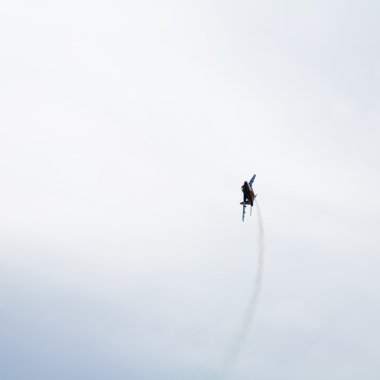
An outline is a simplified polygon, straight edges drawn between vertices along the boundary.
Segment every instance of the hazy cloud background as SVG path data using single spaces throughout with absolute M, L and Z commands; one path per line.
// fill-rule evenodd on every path
M 380 189 L 379 116 L 379 3 L 374 1 L 161 1 L 91 2 L 3 1 L 0 8 L 0 377 L 4 379 L 219 379 L 224 355 L 239 327 L 254 281 L 257 231 L 254 217 L 241 224 L 241 182 L 256 172 L 256 186 L 265 223 L 266 253 L 261 301 L 252 330 L 229 377 L 236 379 L 343 380 L 378 379 L 380 298 L 379 259 Z

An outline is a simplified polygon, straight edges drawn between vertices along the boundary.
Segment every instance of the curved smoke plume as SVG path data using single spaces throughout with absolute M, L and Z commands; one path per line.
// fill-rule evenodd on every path
M 243 344 L 247 337 L 254 316 L 257 309 L 260 296 L 264 261 L 264 234 L 263 221 L 260 208 L 256 199 L 257 216 L 258 222 L 258 254 L 255 278 L 252 291 L 248 305 L 241 325 L 232 345 L 228 351 L 224 361 L 224 373 L 226 374 L 238 358 L 240 352 Z

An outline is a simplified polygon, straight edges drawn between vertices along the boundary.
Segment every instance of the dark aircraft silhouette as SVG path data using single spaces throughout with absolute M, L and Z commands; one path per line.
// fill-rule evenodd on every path
M 253 203 L 257 195 L 258 194 L 255 194 L 252 188 L 252 185 L 255 179 L 256 175 L 255 173 L 249 182 L 245 181 L 242 187 L 241 187 L 243 194 L 243 202 L 239 203 L 244 206 L 243 207 L 242 221 L 244 222 L 246 205 L 248 204 L 251 206 L 250 213 L 251 216 Z

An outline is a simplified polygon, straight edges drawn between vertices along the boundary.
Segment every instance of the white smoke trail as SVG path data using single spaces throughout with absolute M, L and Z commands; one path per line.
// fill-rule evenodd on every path
M 258 228 L 258 256 L 254 284 L 250 299 L 244 317 L 242 324 L 231 347 L 226 356 L 224 362 L 224 374 L 226 375 L 239 356 L 242 346 L 249 332 L 250 327 L 257 308 L 260 296 L 264 261 L 264 232 L 262 215 L 257 199 L 256 201 Z

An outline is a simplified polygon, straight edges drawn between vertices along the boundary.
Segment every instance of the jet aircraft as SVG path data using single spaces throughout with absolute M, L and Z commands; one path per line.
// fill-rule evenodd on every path
M 244 206 L 243 207 L 242 221 L 244 222 L 246 205 L 248 204 L 251 206 L 250 210 L 250 214 L 251 216 L 253 203 L 257 195 L 258 194 L 255 194 L 252 188 L 252 185 L 255 179 L 256 175 L 255 173 L 249 182 L 245 181 L 242 187 L 241 187 L 243 194 L 243 202 L 239 203 Z

